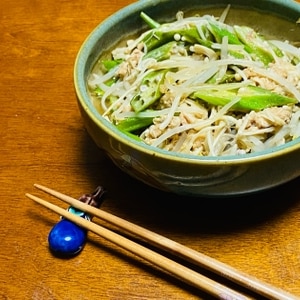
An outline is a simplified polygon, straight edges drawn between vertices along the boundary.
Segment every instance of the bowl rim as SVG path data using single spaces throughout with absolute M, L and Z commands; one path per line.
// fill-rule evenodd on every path
M 191 154 L 178 153 L 165 150 L 136 141 L 120 131 L 100 114 L 90 99 L 87 90 L 85 74 L 85 63 L 90 57 L 93 46 L 110 27 L 134 13 L 138 13 L 148 7 L 159 4 L 162 0 L 140 0 L 122 8 L 108 17 L 97 25 L 85 39 L 80 47 L 75 60 L 73 75 L 75 91 L 77 96 L 77 100 L 91 120 L 105 132 L 119 142 L 125 144 L 129 147 L 146 155 L 159 157 L 168 160 L 174 160 L 185 163 L 214 165 L 219 164 L 232 164 L 251 163 L 266 160 L 287 154 L 300 149 L 300 137 L 285 144 L 268 149 L 252 153 L 238 155 L 218 156 L 199 156 Z M 300 13 L 300 4 L 289 0 L 260 0 L 259 3 L 266 3 L 286 6 Z M 212 6 L 217 7 L 219 2 L 219 7 L 223 6 L 227 3 L 236 1 L 230 1 L 224 0 L 218 1 L 216 0 Z M 240 2 L 239 7 L 250 8 L 249 4 L 243 5 Z M 202 4 L 209 8 L 209 4 Z M 166 3 L 168 0 L 164 0 Z

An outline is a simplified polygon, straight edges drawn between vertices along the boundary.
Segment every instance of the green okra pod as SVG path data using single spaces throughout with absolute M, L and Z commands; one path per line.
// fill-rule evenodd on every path
M 158 61 L 166 60 L 167 59 L 171 56 L 172 50 L 176 45 L 177 43 L 174 41 L 165 44 L 159 47 L 154 49 L 146 54 L 145 55 L 143 58 L 144 59 L 149 58 L 153 58 L 157 60 Z
M 138 117 L 129 117 L 131 118 L 127 118 L 120 122 L 117 126 L 118 129 L 125 132 L 134 132 L 140 129 L 147 127 L 153 123 L 153 118 L 148 117 L 144 118 Z
M 231 31 L 224 25 L 224 27 L 221 27 L 213 23 L 209 23 L 208 28 L 212 34 L 215 39 L 217 43 L 222 43 L 223 37 L 228 37 L 228 43 L 231 44 L 238 45 L 242 45 L 242 43 L 239 39 L 235 32 Z
M 94 92 L 97 97 L 102 97 L 104 95 L 104 91 L 98 86 L 97 85 L 94 89 Z M 115 82 L 116 84 L 117 79 L 114 77 L 112 78 L 105 82 L 105 84 L 108 86 L 112 86 Z M 110 100 L 112 100 L 112 97 L 109 97 Z
M 245 50 L 251 55 L 254 60 L 257 60 L 262 62 L 266 65 L 267 65 L 275 60 L 271 52 L 266 49 L 271 46 L 260 36 L 251 28 L 246 26 L 240 26 L 234 25 L 236 26 L 233 26 L 235 32 L 240 40 L 245 46 Z M 279 49 L 274 52 L 277 52 L 277 55 L 280 54 Z M 275 46 L 272 47 L 275 48 Z
M 251 111 L 249 110 L 259 111 L 270 107 L 279 106 L 297 103 L 296 99 L 275 93 L 263 88 L 255 86 L 249 86 L 243 87 L 237 90 L 225 90 L 217 89 L 217 85 L 216 88 L 207 90 L 206 89 L 200 90 L 194 93 L 193 97 L 203 100 L 206 102 L 214 105 L 223 106 L 238 97 L 241 99 L 232 107 L 232 109 L 240 111 Z
M 208 27 L 211 32 L 218 43 L 221 43 L 224 36 L 228 36 L 228 43 L 236 45 L 243 45 L 245 51 L 251 55 L 254 60 L 263 62 L 266 66 L 267 65 L 275 60 L 271 52 L 266 49 L 266 41 L 260 36 L 251 28 L 246 26 L 233 26 L 233 31 L 226 28 L 226 26 L 220 27 L 212 23 L 210 23 Z M 280 50 L 273 47 L 273 51 L 279 56 L 281 56 Z M 236 52 L 232 52 L 231 54 L 236 57 L 240 53 Z
M 132 99 L 130 103 L 135 112 L 140 112 L 146 109 L 147 108 L 162 96 L 162 94 L 160 90 L 160 86 L 162 83 L 165 77 L 167 70 L 161 70 L 157 71 L 154 71 L 145 76 L 140 86 L 140 90 Z
M 178 40 L 191 44 L 197 43 L 210 47 L 212 43 L 208 40 L 201 39 L 198 30 L 195 25 L 188 28 L 179 28 L 175 30 L 173 29 L 169 29 L 167 25 L 163 25 L 160 27 L 152 30 L 144 37 L 143 41 L 148 51 L 150 51 L 162 45 L 170 42 L 175 40 L 180 41 Z
M 157 22 L 145 13 L 143 12 L 139 15 L 151 29 L 148 33 L 143 39 L 144 44 L 148 52 L 162 45 L 170 42 L 175 40 L 178 41 L 180 40 L 186 43 L 195 44 L 193 43 L 198 43 L 205 46 L 210 47 L 212 44 L 211 37 L 211 33 L 207 30 L 205 26 L 202 26 L 201 30 L 205 33 L 206 39 L 203 40 L 200 36 L 197 26 L 191 23 L 188 28 L 185 26 L 181 28 L 171 29 L 170 24 L 166 23 L 161 25 L 161 24 Z
M 106 72 L 107 71 L 108 71 L 119 65 L 123 60 L 119 59 L 118 60 L 110 59 L 109 60 L 105 60 L 101 61 L 102 65 Z

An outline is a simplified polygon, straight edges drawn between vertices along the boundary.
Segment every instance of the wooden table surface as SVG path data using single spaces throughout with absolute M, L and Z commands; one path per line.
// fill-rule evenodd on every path
M 229 199 L 188 199 L 153 190 L 122 173 L 95 145 L 85 130 L 77 106 L 73 83 L 73 68 L 76 54 L 85 38 L 98 23 L 133 0 L 65 0 L 61 1 L 1 0 L 0 5 L 0 99 L 1 103 L 0 114 L 0 189 L 1 199 L 0 222 L 0 299 L 43 299 L 83 300 L 92 299 L 210 299 L 207 295 L 175 279 L 158 269 L 90 232 L 85 249 L 77 256 L 71 259 L 63 259 L 53 256 L 48 248 L 47 236 L 49 231 L 59 219 L 57 215 L 39 206 L 23 196 L 27 192 L 42 195 L 32 187 L 34 183 L 44 184 L 76 198 L 82 194 L 93 191 L 99 183 L 109 190 L 102 209 L 162 234 L 296 295 L 300 297 L 300 178 L 272 190 L 251 196 Z

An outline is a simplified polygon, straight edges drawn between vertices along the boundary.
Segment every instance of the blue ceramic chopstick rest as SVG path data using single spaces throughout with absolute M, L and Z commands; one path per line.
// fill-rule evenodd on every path
M 83 248 L 86 242 L 87 236 L 87 231 L 83 228 L 64 218 L 62 218 L 51 230 L 48 236 L 48 241 L 50 250 L 57 256 L 67 257 L 74 256 L 80 252 Z M 103 195 L 106 191 L 100 185 L 93 193 L 89 194 L 85 194 L 81 196 L 78 200 L 87 204 L 99 208 L 103 201 Z M 71 206 L 67 210 L 72 213 L 83 218 L 90 221 L 91 217 L 86 213 L 79 210 Z

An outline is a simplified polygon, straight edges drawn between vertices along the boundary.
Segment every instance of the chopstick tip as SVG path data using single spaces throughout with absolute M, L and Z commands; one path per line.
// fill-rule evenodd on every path
M 33 195 L 32 195 L 29 193 L 25 193 L 25 196 L 30 199 L 33 199 Z

